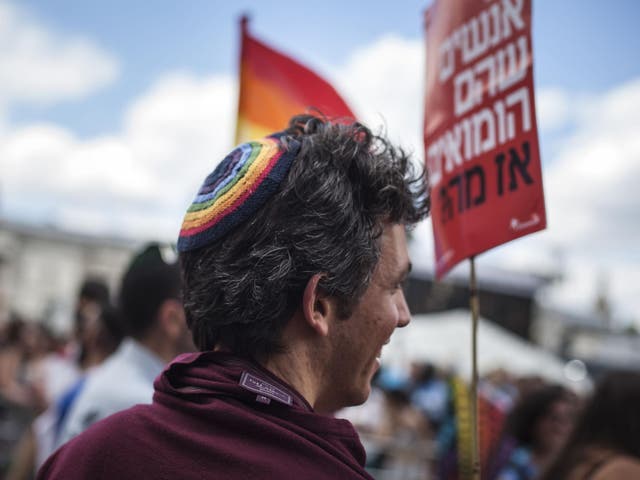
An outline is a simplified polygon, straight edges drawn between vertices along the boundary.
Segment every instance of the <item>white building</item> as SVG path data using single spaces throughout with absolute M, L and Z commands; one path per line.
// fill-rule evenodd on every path
M 0 322 L 4 322 L 10 311 L 14 311 L 31 320 L 42 320 L 59 333 L 70 329 L 73 308 L 78 291 L 85 278 L 99 278 L 107 283 L 113 296 L 116 290 L 120 277 L 132 254 L 141 242 L 123 239 L 96 237 L 61 231 L 51 227 L 39 227 L 23 225 L 0 219 Z

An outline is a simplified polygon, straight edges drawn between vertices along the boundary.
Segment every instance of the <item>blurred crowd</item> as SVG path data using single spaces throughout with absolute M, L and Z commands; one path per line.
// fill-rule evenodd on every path
M 599 480 L 640 478 L 640 372 L 618 371 L 604 373 L 594 391 L 587 395 L 579 395 L 564 386 L 551 383 L 539 376 L 517 377 L 504 370 L 497 370 L 480 379 L 478 390 L 479 459 L 481 478 L 485 480 L 543 480 L 586 479 Z M 370 398 L 364 405 L 337 412 L 354 423 L 366 448 L 368 470 L 379 480 L 404 479 L 429 479 L 452 480 L 473 478 L 471 396 L 468 383 L 451 372 L 428 363 L 415 363 L 405 371 L 383 367 L 375 377 Z
M 54 335 L 45 325 L 13 315 L 0 331 L 0 478 L 17 480 L 34 478 L 37 470 L 58 447 L 102 418 L 138 403 L 150 403 L 153 395 L 153 382 L 167 363 L 180 353 L 195 350 L 187 328 L 180 298 L 181 282 L 175 254 L 158 244 L 149 244 L 137 253 L 124 273 L 117 292 L 113 294 L 101 279 L 87 279 L 79 289 L 69 334 L 63 337 Z
M 22 318 L 12 313 L 9 320 L 0 330 L 1 345 L 0 354 L 0 469 L 10 478 L 29 478 L 30 473 L 26 475 L 18 471 L 18 464 L 35 463 L 35 447 L 32 437 L 46 411 L 72 387 L 84 373 L 100 363 L 115 350 L 122 338 L 121 328 L 109 305 L 109 290 L 102 281 L 89 279 L 80 288 L 74 313 L 72 334 L 65 337 L 57 336 L 43 324 Z
M 177 268 L 157 244 L 144 248 L 132 261 L 115 295 L 98 279 L 88 279 L 79 289 L 71 331 L 65 338 L 58 337 L 41 324 L 14 315 L 0 328 L 0 472 L 3 479 L 29 479 L 57 447 L 96 421 L 133 404 L 151 402 L 153 380 L 175 355 L 192 349 L 179 297 L 180 281 Z M 561 385 L 550 384 L 540 377 L 516 377 L 501 369 L 481 378 L 478 389 L 478 416 L 482 480 L 624 479 L 640 477 L 640 372 L 611 372 L 604 376 L 589 396 L 579 396 Z M 336 416 L 348 418 L 356 426 L 367 453 L 367 469 L 376 479 L 434 479 L 449 480 L 470 478 L 474 467 L 472 453 L 471 393 L 467 382 L 452 372 L 427 363 L 414 363 L 406 371 L 382 367 L 373 380 L 370 397 L 364 405 L 336 412 Z

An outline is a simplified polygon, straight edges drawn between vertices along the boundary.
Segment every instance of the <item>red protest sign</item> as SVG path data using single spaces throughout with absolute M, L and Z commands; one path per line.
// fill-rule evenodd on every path
M 424 129 L 425 159 L 430 178 L 436 261 L 436 277 L 440 277 L 462 260 L 514 239 L 545 228 L 546 221 L 534 101 L 531 30 L 531 0 L 435 0 L 425 13 L 427 61 Z

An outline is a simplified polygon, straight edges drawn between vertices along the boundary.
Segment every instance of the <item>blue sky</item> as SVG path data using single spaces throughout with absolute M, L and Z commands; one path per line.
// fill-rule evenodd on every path
M 267 41 L 311 64 L 324 63 L 338 65 L 345 63 L 354 49 L 368 44 L 385 34 L 394 33 L 410 39 L 423 38 L 421 13 L 428 1 L 405 0 L 401 2 L 359 2 L 323 1 L 311 7 L 301 7 L 300 2 L 288 1 L 271 2 L 245 1 L 232 2 L 197 0 L 186 2 L 160 0 L 152 3 L 117 0 L 109 2 L 82 2 L 75 0 L 24 0 L 19 3 L 43 25 L 55 31 L 88 38 L 117 57 L 121 67 L 120 79 L 90 97 L 49 106 L 23 105 L 12 110 L 11 119 L 18 124 L 44 119 L 67 126 L 83 137 L 118 130 L 123 110 L 132 99 L 149 88 L 157 77 L 168 71 L 186 70 L 199 74 L 236 71 L 238 44 L 237 18 L 242 11 L 252 16 L 252 31 Z M 640 37 L 637 33 L 637 25 L 640 20 L 640 3 L 632 0 L 609 2 L 590 0 L 534 1 L 534 36 L 536 85 L 540 87 L 550 86 L 597 93 L 640 74 Z
M 401 142 L 422 159 L 421 131 L 424 51 L 422 14 L 429 1 L 322 1 L 310 6 L 300 1 L 217 1 L 83 2 L 76 0 L 0 0 L 0 215 L 30 223 L 51 224 L 61 228 L 144 238 L 174 239 L 185 208 L 202 178 L 231 147 L 235 114 L 239 16 L 247 11 L 255 35 L 316 69 L 334 83 L 361 118 L 375 128 L 384 126 L 393 140 Z M 534 69 L 549 229 L 483 255 L 480 261 L 506 268 L 545 273 L 562 271 L 564 280 L 544 295 L 543 302 L 588 313 L 598 284 L 606 284 L 620 322 L 640 321 L 640 191 L 635 184 L 640 175 L 640 50 L 639 1 L 537 0 L 533 7 Z M 413 263 L 429 265 L 433 254 L 428 221 L 415 232 L 419 243 Z

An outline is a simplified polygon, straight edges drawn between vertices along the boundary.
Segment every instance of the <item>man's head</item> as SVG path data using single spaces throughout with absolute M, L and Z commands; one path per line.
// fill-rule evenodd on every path
M 302 318 L 308 319 L 320 335 L 316 335 L 314 356 L 322 360 L 314 367 L 319 385 L 314 406 L 318 411 L 333 412 L 345 406 L 363 403 L 369 397 L 371 380 L 379 367 L 383 346 L 388 343 L 394 330 L 409 325 L 410 313 L 404 297 L 403 286 L 411 268 L 408 255 L 405 229 L 404 225 L 386 223 L 379 239 L 380 255 L 366 289 L 353 308 L 347 318 L 341 318 L 336 310 L 336 302 L 321 291 L 316 291 L 313 301 L 303 301 L 303 308 L 308 309 Z
M 148 346 L 160 356 L 168 360 L 178 353 L 188 350 L 189 344 L 186 340 L 186 324 L 180 298 L 181 294 L 181 285 L 180 270 L 175 258 L 171 258 L 168 249 L 154 243 L 146 246 L 134 256 L 122 279 L 119 294 L 119 306 L 126 333 L 132 337 Z
M 74 336 L 80 347 L 78 362 L 84 368 L 91 355 L 90 350 L 97 330 L 100 322 L 99 318 L 104 307 L 109 304 L 110 295 L 108 287 L 104 281 L 97 279 L 86 279 L 83 283 L 79 291 L 75 309 L 75 314 L 73 332 Z
M 97 279 L 86 279 L 81 286 L 79 291 L 76 305 L 74 331 L 75 336 L 82 340 L 86 323 L 98 317 L 103 307 L 108 304 L 110 295 L 108 287 L 104 281 Z
M 184 285 L 184 307 L 196 346 L 201 350 L 224 348 L 262 361 L 288 348 L 282 341 L 283 328 L 302 305 L 306 287 L 316 275 L 315 289 L 334 302 L 337 316 L 345 320 L 354 313 L 371 282 L 379 262 L 385 231 L 393 225 L 411 225 L 428 215 L 429 203 L 422 174 L 414 172 L 408 156 L 358 123 L 343 125 L 304 115 L 293 118 L 288 129 L 270 140 L 242 145 L 232 152 L 207 179 L 186 216 L 179 243 Z M 253 160 L 259 165 L 259 172 L 250 171 Z M 395 228 L 393 237 L 400 235 Z

